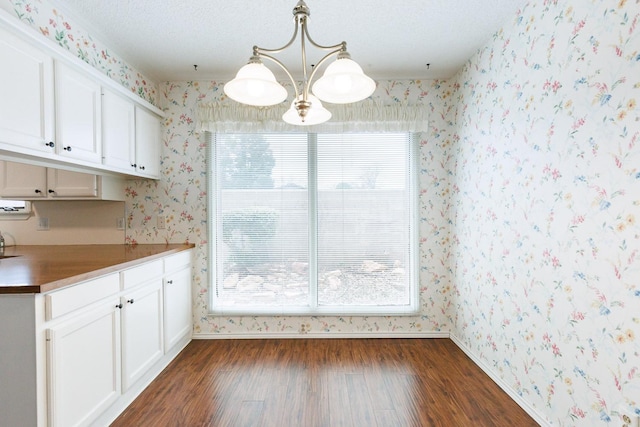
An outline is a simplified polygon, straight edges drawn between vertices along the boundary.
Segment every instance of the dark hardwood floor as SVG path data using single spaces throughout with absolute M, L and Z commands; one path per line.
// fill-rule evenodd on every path
M 413 426 L 515 426 L 522 427 L 538 425 L 485 374 L 449 339 L 270 339 L 266 340 L 194 340 L 185 349 L 111 426 L 142 426 L 235 427 L 254 426 L 293 427 L 350 426 L 354 427 Z

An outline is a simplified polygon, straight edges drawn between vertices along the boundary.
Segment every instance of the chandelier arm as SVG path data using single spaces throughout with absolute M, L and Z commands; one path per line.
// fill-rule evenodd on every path
M 265 58 L 275 63 L 286 73 L 290 80 L 292 84 L 295 91 L 295 99 L 297 99 L 299 95 L 299 93 L 297 85 L 292 75 L 285 65 L 279 60 L 276 58 L 270 55 L 262 53 L 259 54 L 260 58 Z
M 254 55 L 257 53 L 262 54 L 266 53 L 271 54 L 279 53 L 283 51 L 289 47 L 293 44 L 297 36 L 299 29 L 299 24 L 298 19 L 295 19 L 295 25 L 294 32 L 289 42 L 282 47 L 275 49 L 269 49 L 263 48 L 256 46 L 253 47 Z
M 335 45 L 329 46 L 324 46 L 317 43 L 312 39 L 309 33 L 307 25 L 303 25 L 303 31 L 309 41 L 314 47 L 325 50 L 336 49 L 342 50 L 345 51 L 347 50 L 347 45 L 346 41 L 342 41 L 342 42 Z

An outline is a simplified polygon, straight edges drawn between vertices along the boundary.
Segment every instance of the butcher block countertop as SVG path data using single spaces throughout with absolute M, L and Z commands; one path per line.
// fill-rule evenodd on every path
M 194 244 L 140 244 L 136 245 L 74 245 L 18 246 L 6 247 L 0 255 L 0 294 L 30 294 L 47 292 L 137 265 L 152 260 L 193 248 Z

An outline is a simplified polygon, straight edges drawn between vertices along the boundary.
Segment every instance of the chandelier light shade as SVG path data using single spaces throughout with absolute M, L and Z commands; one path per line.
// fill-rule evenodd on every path
M 372 79 L 365 75 L 361 67 L 351 59 L 344 41 L 334 46 L 322 46 L 312 40 L 307 27 L 310 11 L 304 0 L 299 0 L 293 10 L 295 25 L 293 36 L 285 46 L 277 49 L 267 49 L 253 46 L 253 54 L 248 63 L 239 70 L 235 78 L 224 85 L 224 92 L 229 98 L 244 104 L 261 107 L 275 105 L 284 101 L 288 95 L 286 89 L 276 81 L 274 74 L 261 61 L 266 59 L 278 65 L 286 74 L 290 80 L 295 91 L 295 96 L 290 109 L 282 117 L 285 122 L 296 125 L 309 125 L 323 123 L 331 118 L 331 113 L 323 107 L 321 101 L 339 104 L 353 103 L 366 99 L 374 92 L 376 85 Z M 287 67 L 279 60 L 272 55 L 283 51 L 291 46 L 300 33 L 302 71 L 301 88 Z M 314 47 L 328 52 L 318 61 L 309 74 L 307 69 L 306 48 L 307 41 Z M 322 65 L 333 56 L 337 60 L 328 66 L 322 78 L 318 79 L 311 90 L 311 82 Z
M 339 104 L 354 103 L 365 99 L 371 95 L 376 87 L 375 82 L 369 77 L 365 75 L 361 67 L 354 61 L 347 57 L 341 58 L 339 54 L 338 59 L 328 66 L 323 76 L 313 86 L 313 93 L 318 97 L 326 102 Z
M 251 62 L 241 68 L 237 73 L 235 78 L 224 86 L 224 92 L 232 99 L 241 103 L 257 106 L 269 106 L 278 104 L 284 101 L 288 95 L 286 89 L 276 81 L 274 74 L 259 60 Z
M 303 126 L 307 126 L 324 123 L 330 119 L 332 115 L 331 112 L 324 108 L 319 99 L 312 95 L 309 95 L 307 102 L 309 103 L 309 107 L 306 112 L 301 115 L 296 106 L 297 102 L 301 102 L 301 95 L 297 101 L 293 101 L 290 109 L 283 114 L 282 119 L 289 124 Z

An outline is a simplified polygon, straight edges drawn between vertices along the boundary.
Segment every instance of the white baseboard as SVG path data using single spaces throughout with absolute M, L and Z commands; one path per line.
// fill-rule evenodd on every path
M 275 333 L 243 333 L 225 334 L 197 333 L 192 336 L 193 340 L 200 339 L 295 339 L 329 339 L 370 338 L 450 338 L 449 332 L 431 331 L 433 332 L 412 332 L 408 333 L 386 332 L 352 332 L 308 333 L 287 332 Z
M 518 405 L 541 426 L 547 427 L 551 427 L 549 421 L 512 389 L 508 384 L 492 371 L 492 369 L 485 363 L 474 355 L 469 348 L 465 346 L 461 340 L 457 338 L 454 334 L 450 334 L 450 339 L 482 370 Z

